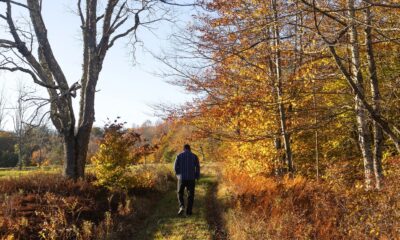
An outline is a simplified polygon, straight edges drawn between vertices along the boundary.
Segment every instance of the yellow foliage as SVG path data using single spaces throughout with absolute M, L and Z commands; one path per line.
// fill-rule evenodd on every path
M 96 184 L 104 186 L 111 190 L 122 189 L 128 188 L 129 178 L 127 175 L 129 164 L 131 163 L 130 150 L 139 139 L 139 135 L 133 132 L 130 132 L 123 129 L 123 124 L 114 123 L 105 126 L 105 135 L 96 154 L 91 159 L 95 166 L 95 170 L 97 178 Z

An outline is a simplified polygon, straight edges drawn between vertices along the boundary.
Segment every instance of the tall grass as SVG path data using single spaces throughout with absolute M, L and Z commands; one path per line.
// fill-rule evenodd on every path
M 238 172 L 232 172 L 225 174 L 225 184 L 228 188 L 231 196 L 230 209 L 226 215 L 227 226 L 231 239 L 243 240 L 248 239 L 362 239 L 398 239 L 400 235 L 400 194 L 398 190 L 398 180 L 400 176 L 400 159 L 395 159 L 388 163 L 392 171 L 386 178 L 384 189 L 380 191 L 366 191 L 354 181 L 354 185 L 344 185 L 340 175 L 335 176 L 336 180 L 326 180 L 318 182 L 299 176 L 292 178 L 278 178 L 259 176 L 251 176 Z

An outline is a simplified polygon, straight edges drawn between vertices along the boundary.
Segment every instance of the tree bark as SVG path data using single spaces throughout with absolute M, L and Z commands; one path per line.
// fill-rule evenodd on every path
M 379 89 L 379 84 L 376 65 L 374 56 L 374 52 L 372 42 L 372 30 L 371 26 L 372 20 L 372 15 L 371 10 L 368 6 L 365 10 L 365 20 L 366 24 L 365 31 L 365 42 L 367 53 L 368 70 L 370 79 L 371 92 L 372 98 L 372 107 L 376 114 L 380 117 L 380 105 L 381 97 Z M 383 138 L 383 134 L 382 129 L 376 121 L 373 121 L 374 144 L 373 153 L 373 164 L 375 179 L 375 188 L 380 189 L 383 176 L 382 171 L 382 156 Z
M 355 95 L 355 106 L 357 125 L 359 138 L 359 142 L 363 158 L 365 179 L 365 183 L 366 189 L 370 189 L 371 187 L 373 168 L 373 161 L 371 149 L 371 134 L 367 125 L 368 121 L 365 108 L 359 96 Z M 348 10 L 348 14 L 350 27 L 349 36 L 350 41 L 351 61 L 351 68 L 352 76 L 360 92 L 364 94 L 363 78 L 361 70 L 359 47 L 358 35 L 355 18 L 354 0 L 347 0 Z
M 290 142 L 290 136 L 287 130 L 287 120 L 284 103 L 283 102 L 282 79 L 282 66 L 281 62 L 280 41 L 280 32 L 278 22 L 278 16 L 277 5 L 276 0 L 271 0 L 271 4 L 273 12 L 274 23 L 273 24 L 273 33 L 274 37 L 275 57 L 275 85 L 278 103 L 278 109 L 280 118 L 280 122 L 281 134 L 283 138 L 285 152 L 286 164 L 287 162 L 289 172 L 292 173 L 294 172 L 293 166 L 291 145 Z
M 78 176 L 76 169 L 77 169 L 76 152 L 76 142 L 73 131 L 63 136 L 64 140 L 64 153 L 65 157 L 64 158 L 64 162 L 63 175 L 77 180 Z
M 63 135 L 64 141 L 64 153 L 65 157 L 64 164 L 64 170 L 63 175 L 73 179 L 77 179 L 85 177 L 85 168 L 86 162 L 87 152 L 90 136 L 90 131 L 84 131 L 79 134 L 75 135 L 73 130 L 70 130 L 69 132 Z

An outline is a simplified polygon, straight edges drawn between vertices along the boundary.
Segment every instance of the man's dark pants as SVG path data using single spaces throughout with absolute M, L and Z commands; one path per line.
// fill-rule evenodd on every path
M 188 194 L 188 203 L 186 211 L 187 214 L 192 214 L 192 210 L 194 198 L 195 190 L 195 180 L 184 180 L 178 179 L 178 184 L 177 188 L 178 192 L 178 198 L 180 207 L 184 207 L 185 206 L 184 201 L 184 190 L 186 187 Z

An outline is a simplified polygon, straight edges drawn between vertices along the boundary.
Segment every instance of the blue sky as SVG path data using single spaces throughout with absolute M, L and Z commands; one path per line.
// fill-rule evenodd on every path
M 145 29 L 139 29 L 138 35 L 144 44 L 144 48 L 138 46 L 136 52 L 137 64 L 133 65 L 131 50 L 124 38 L 109 50 L 98 83 L 95 107 L 96 113 L 96 120 L 95 125 L 102 126 L 108 117 L 112 119 L 119 116 L 130 125 L 134 124 L 140 124 L 148 119 L 153 121 L 157 120 L 152 111 L 151 105 L 161 103 L 179 104 L 191 99 L 191 96 L 178 87 L 170 85 L 162 78 L 153 74 L 166 67 L 144 49 L 149 49 L 157 54 L 164 50 L 168 50 L 172 45 L 167 39 L 178 27 L 182 27 L 190 21 L 190 9 L 186 8 L 177 13 L 178 26 L 165 22 L 161 22 L 152 26 L 156 35 Z M 52 45 L 54 53 L 70 83 L 78 81 L 81 75 L 81 67 L 82 55 L 80 35 L 80 20 L 73 12 L 76 7 L 76 0 L 44 0 L 43 13 L 45 22 L 47 26 L 49 39 Z M 15 104 L 16 99 L 15 92 L 17 79 L 30 84 L 31 80 L 26 75 L 5 73 L 1 72 L 0 77 L 5 93 L 7 97 L 7 101 L 10 106 Z M 9 118 L 6 129 L 13 128 Z M 1 28 L 0 37 L 6 32 Z M 76 107 L 79 100 L 77 97 L 74 101 Z

